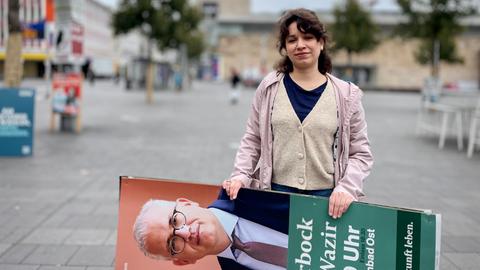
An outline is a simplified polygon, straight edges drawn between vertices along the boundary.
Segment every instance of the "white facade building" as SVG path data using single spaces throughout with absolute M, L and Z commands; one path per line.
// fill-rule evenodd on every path
M 95 76 L 106 77 L 110 77 L 114 76 L 116 70 L 115 55 L 115 45 L 112 27 L 110 25 L 112 13 L 113 13 L 111 9 L 95 0 L 84 0 L 84 6 L 84 59 L 91 59 L 91 67 L 95 75 Z

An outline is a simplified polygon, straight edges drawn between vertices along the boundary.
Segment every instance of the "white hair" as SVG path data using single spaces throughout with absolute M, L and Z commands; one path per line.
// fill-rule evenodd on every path
M 175 202 L 162 200 L 151 199 L 143 205 L 142 209 L 137 217 L 133 227 L 133 231 L 134 237 L 137 243 L 140 250 L 147 256 L 154 259 L 165 260 L 169 260 L 170 258 L 161 255 L 155 254 L 150 253 L 147 249 L 146 242 L 147 237 L 150 232 L 149 229 L 149 225 L 152 221 L 151 217 L 149 213 L 155 208 L 159 207 L 163 207 L 175 205 Z

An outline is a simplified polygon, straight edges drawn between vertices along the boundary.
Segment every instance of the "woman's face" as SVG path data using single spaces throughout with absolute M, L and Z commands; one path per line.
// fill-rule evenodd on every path
M 313 34 L 300 32 L 297 28 L 297 23 L 293 22 L 288 26 L 289 33 L 286 39 L 286 49 L 287 55 L 292 62 L 295 69 L 307 69 L 318 66 L 318 59 L 322 49 L 323 49 L 323 43 L 322 39 L 317 40 Z

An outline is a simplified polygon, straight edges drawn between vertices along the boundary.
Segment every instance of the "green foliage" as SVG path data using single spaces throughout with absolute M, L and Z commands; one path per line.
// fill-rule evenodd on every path
M 187 45 L 188 58 L 191 59 L 198 59 L 201 55 L 205 48 L 204 39 L 203 34 L 199 31 L 196 31 L 192 32 L 189 39 L 185 41 L 186 47 Z
M 415 54 L 416 61 L 422 64 L 433 64 L 434 41 L 438 41 L 440 47 L 439 56 L 439 60 L 451 63 L 460 63 L 464 61 L 457 53 L 455 42 L 455 37 L 463 31 L 463 27 L 458 22 L 460 18 L 474 14 L 475 10 L 474 1 L 466 0 L 396 0 L 403 12 L 407 17 L 408 21 L 399 25 L 396 30 L 396 34 L 408 38 L 419 38 L 420 44 Z
M 139 29 L 147 37 L 156 41 L 160 51 L 169 48 L 179 48 L 180 44 L 186 44 L 191 58 L 195 58 L 199 56 L 203 50 L 203 39 L 200 32 L 197 29 L 202 17 L 199 11 L 189 5 L 187 0 L 122 0 L 118 10 L 113 14 L 112 23 L 115 35 L 125 34 L 135 29 Z M 195 47 L 188 44 L 195 40 Z
M 334 11 L 335 21 L 332 27 L 334 45 L 333 50 L 346 50 L 348 54 L 355 53 L 360 53 L 369 51 L 375 48 L 379 41 L 375 35 L 377 31 L 377 27 L 373 22 L 369 13 L 363 9 L 361 5 L 355 0 L 346 0 L 345 5 L 340 7 L 336 7 Z

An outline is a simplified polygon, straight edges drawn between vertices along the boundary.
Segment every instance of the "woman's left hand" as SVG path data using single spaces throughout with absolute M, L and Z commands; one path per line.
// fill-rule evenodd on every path
M 232 200 L 236 199 L 238 193 L 240 189 L 240 188 L 244 187 L 243 183 L 241 180 L 235 179 L 228 179 L 223 181 L 222 186 L 226 191 L 227 194 L 230 198 Z
M 354 199 L 350 194 L 343 192 L 336 192 L 334 191 L 331 195 L 329 199 L 329 214 L 332 218 L 336 219 L 341 217 L 343 213 L 345 213 Z

